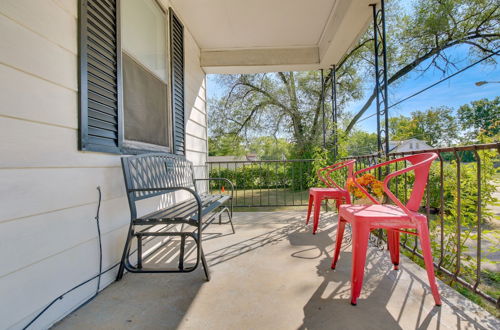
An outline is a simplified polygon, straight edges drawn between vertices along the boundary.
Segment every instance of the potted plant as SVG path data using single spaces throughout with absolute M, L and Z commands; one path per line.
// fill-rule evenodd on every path
M 348 189 L 349 193 L 353 196 L 353 204 L 358 204 L 362 205 L 367 204 L 375 204 L 358 186 L 359 185 L 365 189 L 372 196 L 381 203 L 383 203 L 385 195 L 383 189 L 383 183 L 379 180 L 377 180 L 375 176 L 369 173 L 365 173 L 364 175 L 359 178 L 351 179 L 353 178 L 348 179 Z M 356 183 L 353 181 L 356 180 Z

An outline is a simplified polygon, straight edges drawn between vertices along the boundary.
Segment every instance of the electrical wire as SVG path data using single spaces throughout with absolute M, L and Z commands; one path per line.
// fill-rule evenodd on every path
M 99 248 L 99 273 L 93 277 L 79 284 L 68 290 L 53 300 L 28 323 L 23 329 L 24 330 L 28 329 L 34 322 L 38 319 L 53 305 L 58 301 L 63 299 L 65 295 L 79 288 L 97 278 L 98 279 L 96 291 L 93 296 L 88 299 L 77 308 L 76 310 L 84 306 L 94 299 L 98 294 L 100 289 L 101 277 L 106 273 L 117 267 L 121 263 L 119 262 L 110 267 L 103 272 L 102 269 L 103 252 L 102 251 L 102 240 L 100 226 L 99 217 L 102 198 L 102 193 L 99 185 L 97 188 L 99 194 L 97 210 L 95 218 L 96 222 L 98 238 Z
M 414 93 L 394 103 L 387 108 L 388 109 L 400 104 L 407 100 L 412 98 L 449 79 L 457 75 L 486 60 L 492 57 L 500 54 L 500 50 L 497 50 L 489 55 L 474 62 L 467 66 L 448 76 L 426 87 L 421 90 Z M 357 121 L 358 123 L 368 119 L 377 115 L 375 113 L 371 115 L 363 118 Z
M 405 101 L 418 95 L 439 84 L 453 77 L 486 60 L 487 59 L 499 54 L 500 54 L 500 51 L 496 51 L 489 55 L 475 62 L 474 62 L 467 66 L 448 76 L 430 85 L 425 88 L 402 99 L 389 106 L 388 109 L 389 109 Z

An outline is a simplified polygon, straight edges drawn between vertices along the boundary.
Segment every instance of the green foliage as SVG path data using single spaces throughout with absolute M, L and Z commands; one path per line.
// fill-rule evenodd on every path
M 313 159 L 309 173 L 306 183 L 308 187 L 327 187 L 319 178 L 317 174 L 318 170 L 325 167 L 339 162 L 341 157 L 343 157 L 345 152 L 343 150 L 339 150 L 339 154 L 336 159 L 332 149 L 325 149 L 321 147 L 315 147 L 312 151 L 312 159 Z M 331 173 L 330 176 L 332 180 L 336 182 L 340 186 L 345 186 L 346 182 L 347 173 L 347 169 L 341 169 Z
M 433 108 L 423 111 L 416 111 L 412 112 L 410 117 L 405 116 L 393 117 L 389 119 L 390 135 L 390 140 L 404 140 L 414 138 L 426 141 L 430 145 L 434 147 L 447 146 L 451 145 L 458 140 L 459 135 L 458 130 L 458 124 L 451 108 L 444 107 Z
M 359 130 L 355 130 L 350 133 L 349 137 L 345 141 L 347 151 L 349 156 L 355 156 L 366 155 L 375 153 L 378 149 L 377 144 L 377 133 L 370 133 L 363 131 Z
M 477 231 L 479 219 L 478 214 L 478 205 L 481 205 L 481 224 L 482 228 L 493 218 L 493 214 L 487 206 L 497 202 L 493 195 L 496 190 L 496 186 L 493 179 L 495 172 L 493 161 L 497 154 L 496 150 L 486 150 L 478 151 L 481 161 L 481 182 L 477 180 L 479 162 L 460 163 L 460 180 L 457 180 L 458 169 L 456 160 L 443 162 L 443 183 L 442 187 L 443 193 L 443 205 L 441 205 L 441 171 L 439 161 L 434 162 L 431 167 L 426 194 L 422 203 L 422 208 L 426 208 L 427 202 L 426 198 L 429 197 L 428 205 L 431 211 L 435 210 L 438 214 L 431 214 L 429 220 L 432 247 L 435 257 L 443 254 L 443 259 L 439 261 L 442 267 L 456 273 L 457 253 L 459 247 L 461 252 L 460 263 L 460 276 L 471 282 L 475 282 L 476 274 L 476 260 L 469 251 L 469 246 L 474 246 L 478 238 Z M 396 183 L 392 181 L 391 190 L 399 192 L 398 197 L 405 202 L 409 196 L 409 191 L 405 187 L 410 187 L 415 179 L 410 173 L 407 177 L 403 176 Z M 483 248 L 482 257 L 486 260 L 490 254 L 497 252 L 498 247 L 495 241 L 499 238 L 496 233 L 482 229 L 482 240 L 492 240 L 492 246 L 488 251 Z M 408 236 L 403 239 L 408 246 L 412 247 L 416 244 L 415 237 Z M 481 198 L 479 204 L 478 187 L 481 187 Z M 444 238 L 442 247 L 439 241 L 442 234 Z M 460 238 L 457 230 L 460 222 Z M 441 225 L 441 211 L 443 221 Z
M 429 70 L 439 70 L 445 75 L 451 71 L 455 71 L 458 63 L 470 62 L 495 52 L 500 46 L 500 7 L 497 0 L 408 0 L 409 6 L 403 6 L 396 1 L 389 2 L 387 6 L 387 53 L 389 57 L 388 84 L 393 85 L 409 77 L 409 73 L 414 72 L 423 73 Z M 347 126 L 346 130 L 350 131 L 368 109 L 375 99 L 373 93 Z M 362 49 L 364 61 L 368 62 L 367 69 L 372 77 L 371 50 L 371 42 Z M 452 49 L 467 46 L 468 54 L 460 58 Z M 497 59 L 493 57 L 482 65 L 495 64 Z M 368 31 L 366 36 L 361 38 L 360 45 L 370 36 L 372 31 Z M 357 67 L 364 68 L 362 61 Z
M 332 153 L 328 150 L 320 147 L 314 147 L 312 157 L 314 159 L 312 163 L 311 174 L 309 178 L 308 186 L 313 187 L 325 187 L 324 183 L 320 180 L 316 174 L 318 170 L 327 166 L 333 163 L 333 157 Z
M 293 145 L 289 142 L 282 138 L 276 138 L 268 136 L 253 138 L 248 144 L 247 149 L 250 153 L 257 155 L 259 160 L 276 160 L 289 159 Z
M 246 154 L 244 146 L 242 145 L 243 141 L 242 137 L 235 135 L 228 134 L 215 137 L 209 137 L 208 142 L 209 156 L 242 156 Z
M 250 153 L 252 154 L 256 154 L 260 160 L 280 160 L 289 158 L 293 147 L 294 146 L 285 139 L 266 136 L 258 137 L 250 139 L 246 144 L 241 136 L 228 134 L 222 134 L 224 135 L 209 137 L 209 156 L 242 156 Z
M 223 168 L 213 167 L 210 171 L 210 177 L 222 177 L 227 178 L 235 184 L 235 189 L 256 189 L 279 188 L 287 188 L 296 191 L 300 191 L 308 188 L 308 184 L 311 174 L 311 163 L 306 161 L 302 162 L 287 162 L 275 161 L 277 162 L 259 163 L 261 162 L 240 164 L 232 168 Z M 212 182 L 212 189 L 220 188 L 220 182 Z
M 493 100 L 481 99 L 462 106 L 458 110 L 458 116 L 461 128 L 468 133 L 468 138 L 473 141 L 477 139 L 480 134 L 483 134 L 489 137 L 499 136 L 500 132 L 500 97 L 497 97 Z

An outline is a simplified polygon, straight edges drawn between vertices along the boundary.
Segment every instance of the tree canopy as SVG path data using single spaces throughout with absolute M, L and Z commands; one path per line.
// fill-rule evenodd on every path
M 500 3 L 496 0 L 420 0 L 412 2 L 412 6 L 409 11 L 395 14 L 393 5 L 394 1 L 388 3 L 389 14 L 387 54 L 390 63 L 388 75 L 388 86 L 401 80 L 414 70 L 424 72 L 430 69 L 436 69 L 445 74 L 452 69 L 456 69 L 456 65 L 460 60 L 449 55 L 448 49 L 462 45 L 469 46 L 468 61 L 498 52 L 500 45 Z M 348 133 L 368 109 L 375 99 L 375 91 L 373 91 L 365 103 L 355 115 L 346 128 Z M 368 54 L 371 50 L 372 44 L 366 44 L 359 51 Z M 490 62 L 496 62 L 493 57 Z M 368 66 L 368 72 L 372 66 Z
M 487 136 L 492 137 L 500 135 L 500 97 L 497 97 L 493 100 L 481 99 L 462 106 L 458 110 L 458 118 L 462 129 L 467 132 L 468 138 L 475 139 L 481 132 Z
M 416 0 L 403 7 L 402 2 L 390 1 L 387 5 L 387 50 L 389 66 L 388 84 L 392 85 L 402 81 L 412 72 L 424 73 L 430 70 L 440 70 L 444 75 L 466 60 L 470 62 L 477 59 L 497 52 L 500 47 L 500 3 L 496 0 Z M 261 135 L 284 137 L 293 142 L 295 147 L 294 153 L 299 157 L 307 157 L 313 146 L 321 144 L 323 117 L 321 105 L 321 77 L 318 71 L 305 72 L 284 72 L 260 74 L 220 75 L 217 82 L 227 90 L 222 98 L 210 101 L 210 132 L 213 137 L 228 134 L 250 137 Z M 376 95 L 370 84 L 373 80 L 373 48 L 372 31 L 368 31 L 337 66 L 338 104 L 341 111 L 339 128 L 348 138 L 358 122 L 371 105 Z M 439 145 L 454 138 L 453 136 L 437 139 L 430 133 L 435 121 L 431 118 L 425 124 L 425 131 L 432 143 Z M 348 101 L 366 99 L 360 110 L 353 114 L 346 113 L 345 108 Z M 449 49 L 460 46 L 469 49 L 465 59 L 450 55 Z M 326 127 L 332 132 L 331 108 L 327 101 L 325 109 Z M 331 90 L 330 77 L 325 74 L 326 94 Z M 444 115 L 444 109 L 434 109 L 436 116 Z M 495 56 L 482 64 L 495 63 Z M 366 96 L 364 91 L 368 87 L 370 94 Z M 403 119 L 391 119 L 393 123 Z M 425 134 L 419 130 L 414 134 Z M 415 129 L 423 130 L 422 125 Z
M 404 140 L 414 138 L 422 140 L 434 147 L 438 147 L 447 146 L 457 142 L 459 138 L 459 134 L 457 120 L 453 113 L 453 109 L 444 106 L 437 108 L 432 108 L 425 111 L 413 111 L 410 116 L 404 116 L 392 117 L 389 121 L 390 139 L 395 140 Z
M 269 136 L 265 136 L 255 137 L 245 141 L 242 137 L 235 135 L 221 135 L 216 138 L 210 137 L 209 140 L 209 156 L 243 156 L 249 154 L 255 154 L 260 160 L 270 160 L 288 158 L 291 153 L 291 145 L 286 139 Z

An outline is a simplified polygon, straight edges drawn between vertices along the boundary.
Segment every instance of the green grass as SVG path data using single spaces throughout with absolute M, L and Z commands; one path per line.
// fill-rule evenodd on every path
M 234 195 L 233 204 L 236 206 L 270 207 L 268 206 L 276 207 L 295 206 L 306 205 L 308 201 L 308 190 L 298 191 L 294 191 L 290 189 L 279 188 L 279 189 L 272 188 L 268 189 L 262 189 L 255 189 L 235 190 Z M 226 189 L 226 193 L 230 193 L 230 191 Z
M 276 189 L 274 188 L 256 189 L 235 190 L 233 203 L 234 207 L 234 211 L 241 212 L 262 212 L 285 211 L 307 211 L 308 195 L 308 190 L 296 191 L 289 189 L 282 188 Z M 220 193 L 220 190 L 212 190 L 212 193 Z M 330 211 L 333 205 L 330 201 L 329 206 L 328 205 Z M 226 189 L 225 193 L 230 193 L 230 191 Z

